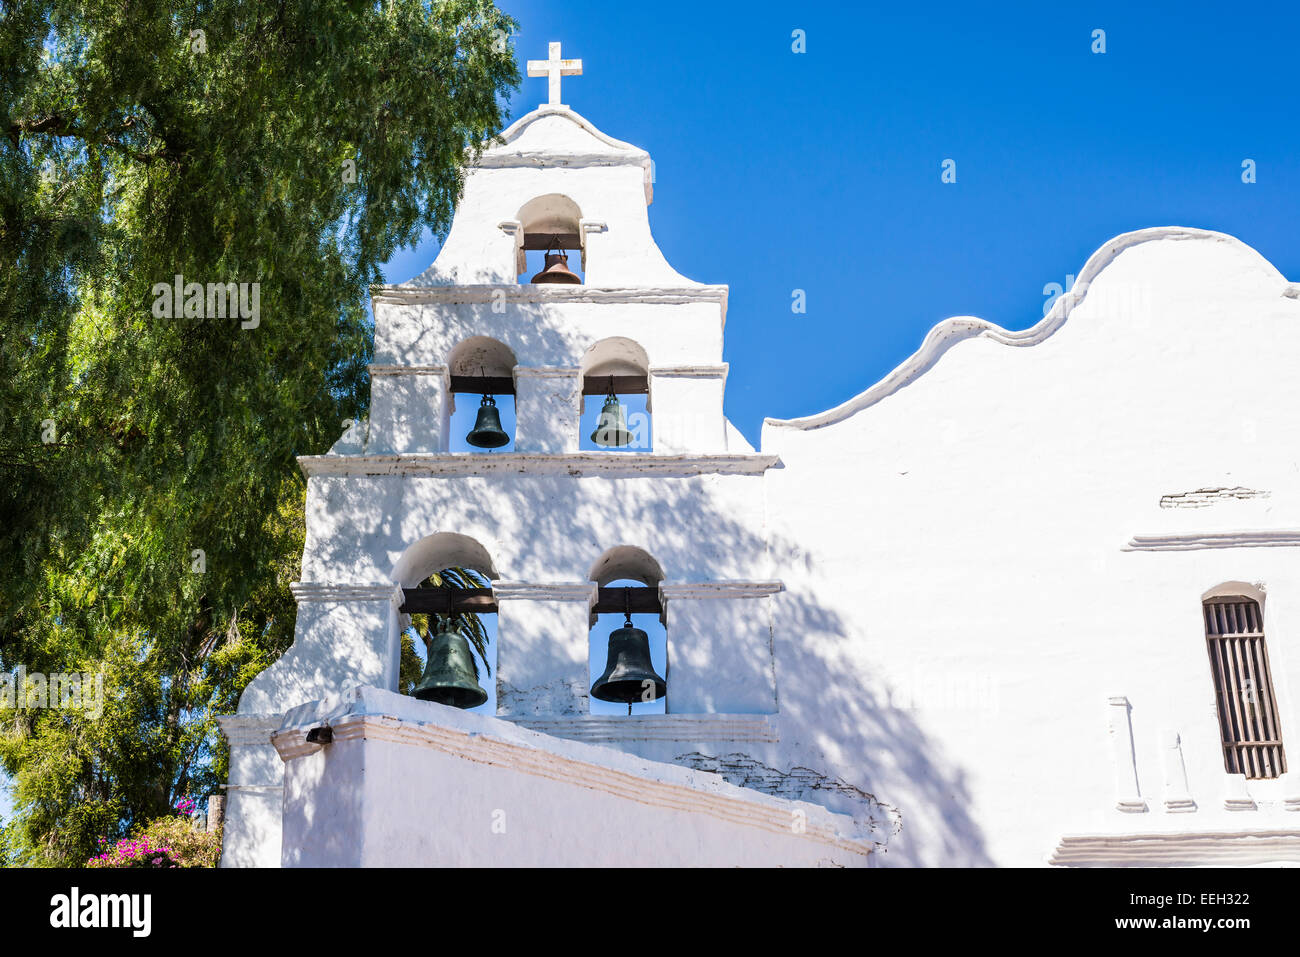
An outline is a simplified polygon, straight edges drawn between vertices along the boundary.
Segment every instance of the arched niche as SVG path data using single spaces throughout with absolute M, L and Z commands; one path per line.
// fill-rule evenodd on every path
M 596 583 L 598 587 L 606 587 L 612 582 L 630 580 L 639 582 L 647 587 L 656 589 L 665 577 L 662 568 L 656 559 L 643 549 L 635 546 L 622 545 L 608 549 L 598 558 L 589 571 L 588 580 Z M 590 615 L 590 624 L 594 627 L 598 618 L 594 603 Z
M 649 552 L 637 546 L 621 545 L 606 550 L 592 565 L 588 578 L 602 588 L 613 585 L 617 593 L 628 581 L 634 581 L 655 591 L 665 577 L 662 566 Z M 621 626 L 623 612 L 604 607 L 604 628 L 597 610 L 597 604 L 592 605 L 588 637 L 588 668 L 594 678 L 609 661 L 609 636 L 613 629 Z M 655 665 L 661 677 L 668 679 L 666 617 L 660 614 L 657 621 L 647 615 L 645 610 L 637 611 L 634 604 L 632 612 L 640 618 L 635 626 L 647 632 L 651 659 L 660 658 Z M 613 705 L 608 702 L 598 702 L 593 698 L 588 702 L 592 714 L 622 714 L 623 705 Z M 654 704 L 636 702 L 636 714 L 666 714 L 666 699 L 660 698 Z
M 559 193 L 550 193 L 531 199 L 521 207 L 516 215 L 517 222 L 516 272 L 521 275 L 529 272 L 527 261 L 527 251 L 544 251 L 556 243 L 567 253 L 578 252 L 579 261 L 576 265 L 570 258 L 569 267 L 579 272 L 585 271 L 586 253 L 583 232 L 581 228 L 582 211 L 571 198 Z
M 431 574 L 446 568 L 459 566 L 475 570 L 491 581 L 500 577 L 486 548 L 473 538 L 458 533 L 442 532 L 424 537 L 406 549 L 393 567 L 390 578 L 402 588 L 415 588 Z
M 582 216 L 581 210 L 573 200 L 561 194 L 552 193 L 536 197 L 524 204 L 516 215 L 523 238 L 523 249 L 546 249 L 551 241 L 557 241 L 568 249 L 580 249 L 582 245 L 581 232 L 579 226 Z
M 448 353 L 447 366 L 450 384 L 449 414 L 456 412 L 455 399 L 456 394 L 471 394 L 514 395 L 513 371 L 518 362 L 514 352 L 501 341 L 485 336 L 474 336 L 460 342 Z
M 636 580 L 649 587 L 657 587 L 665 578 L 661 565 L 645 550 L 635 546 L 621 545 L 612 548 L 603 553 L 592 566 L 587 579 L 602 587 L 613 581 L 625 579 Z
M 449 374 L 453 376 L 467 376 L 511 377 L 517 361 L 513 351 L 502 342 L 488 336 L 475 336 L 464 340 L 455 346 L 449 354 L 447 362 Z
M 622 376 L 647 376 L 650 364 L 646 350 L 633 340 L 625 337 L 611 337 L 596 342 L 586 350 L 580 364 L 580 369 L 584 377 L 590 376 L 596 378 L 609 375 Z

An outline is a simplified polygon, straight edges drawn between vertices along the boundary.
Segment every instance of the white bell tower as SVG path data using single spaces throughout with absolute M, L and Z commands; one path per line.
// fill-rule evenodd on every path
M 665 763 L 702 751 L 734 750 L 738 742 L 774 742 L 778 697 L 771 599 L 784 587 L 768 567 L 762 478 L 777 458 L 757 453 L 724 417 L 726 286 L 698 283 L 673 270 L 651 236 L 647 207 L 653 199 L 653 165 L 647 152 L 606 135 L 559 100 L 560 77 L 581 72 L 581 61 L 563 60 L 555 43 L 549 60 L 529 63 L 529 74 L 549 77 L 549 101 L 513 124 L 471 164 L 451 230 L 434 263 L 418 277 L 374 294 L 375 339 L 369 427 L 348 433 L 328 454 L 299 459 L 308 480 L 307 529 L 295 646 L 248 686 L 236 717 L 223 720 L 233 748 L 226 863 L 276 864 L 281 860 L 276 800 L 287 755 L 270 740 L 292 709 L 359 686 L 395 690 L 408 593 L 431 573 L 456 564 L 473 568 L 490 581 L 497 619 L 497 717 L 556 739 L 594 742 Z M 638 600 L 658 613 L 667 633 L 666 714 L 617 717 L 590 714 L 590 651 L 618 624 L 607 617 L 593 631 L 607 584 L 630 579 L 643 583 Z M 449 427 L 456 396 L 513 393 L 517 420 L 512 452 L 451 452 Z M 628 448 L 580 450 L 580 419 L 586 401 L 599 401 L 610 386 L 646 394 L 650 429 Z M 526 252 L 564 246 L 581 281 L 568 284 L 529 283 Z M 444 707 L 402 698 L 418 709 Z

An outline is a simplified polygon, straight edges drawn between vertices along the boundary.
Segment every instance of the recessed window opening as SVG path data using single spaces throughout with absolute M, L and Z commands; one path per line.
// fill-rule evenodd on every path
M 479 336 L 464 341 L 453 350 L 448 363 L 450 385 L 448 398 L 450 431 L 447 448 L 453 452 L 511 451 L 514 447 L 515 417 L 514 354 L 508 347 L 493 338 Z
M 430 575 L 414 588 L 404 589 L 403 615 L 408 615 L 402 635 L 398 685 L 401 693 L 462 709 L 495 714 L 495 682 L 490 680 L 496 668 L 496 606 L 487 577 L 469 568 L 455 565 Z
M 519 283 L 577 285 L 583 283 L 585 271 L 585 255 L 580 224 L 582 215 L 576 203 L 562 194 L 548 194 L 529 201 L 517 212 L 520 234 L 516 265 Z
M 1206 639 L 1214 685 L 1226 772 L 1233 774 L 1243 774 L 1249 779 L 1277 778 L 1286 771 L 1281 729 L 1263 629 L 1262 608 L 1255 599 L 1241 594 L 1204 599 L 1203 606 Z
M 649 397 L 648 357 L 643 349 L 630 339 L 615 337 L 598 342 L 587 351 L 581 363 L 583 399 L 579 424 L 579 448 L 584 450 L 652 452 L 652 425 Z
M 658 595 L 658 586 L 664 576 L 659 564 L 647 552 L 634 546 L 619 546 L 606 551 L 592 568 L 588 578 L 598 584 L 597 597 L 590 616 L 589 647 L 590 714 L 634 716 L 666 713 L 667 677 L 667 645 L 663 611 Z

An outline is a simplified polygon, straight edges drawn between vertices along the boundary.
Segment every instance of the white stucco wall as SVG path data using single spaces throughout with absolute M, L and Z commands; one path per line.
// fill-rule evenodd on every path
M 283 865 L 304 867 L 361 866 L 866 866 L 870 848 L 851 819 L 815 805 L 781 799 L 730 785 L 715 775 L 634 758 L 608 748 L 564 740 L 517 727 L 505 721 L 363 687 L 292 710 L 273 740 L 286 762 Z M 334 741 L 324 745 L 305 742 L 308 729 L 329 725 Z
M 1017 333 L 968 316 L 940 323 L 909 362 L 843 406 L 803 420 L 766 423 L 758 453 L 724 419 L 726 287 L 697 284 L 672 271 L 648 233 L 648 155 L 602 135 L 570 110 L 548 107 L 519 121 L 470 175 L 452 233 L 428 272 L 377 294 L 372 420 L 325 455 L 307 457 L 307 527 L 295 647 L 251 684 L 226 727 L 233 749 L 225 863 L 542 863 L 543 845 L 493 841 L 448 851 L 396 806 L 423 808 L 448 774 L 469 788 L 450 807 L 461 828 L 498 801 L 536 795 L 535 832 L 569 828 L 573 800 L 597 823 L 690 834 L 696 863 L 718 848 L 716 863 L 773 860 L 769 843 L 721 849 L 744 834 L 697 833 L 688 811 L 640 811 L 574 783 L 536 784 L 521 770 L 486 770 L 427 747 L 406 779 L 410 740 L 337 741 L 328 754 L 298 748 L 283 713 L 359 684 L 395 689 L 401 592 L 441 566 L 470 563 L 492 578 L 499 603 L 499 709 L 532 744 L 602 767 L 630 759 L 717 775 L 760 796 L 811 803 L 851 820 L 880 864 L 982 866 L 1137 861 L 1109 839 L 1147 833 L 1171 852 L 1143 850 L 1147 862 L 1290 860 L 1300 842 L 1300 778 L 1248 783 L 1225 775 L 1199 604 L 1205 591 L 1230 580 L 1259 585 L 1285 742 L 1292 740 L 1299 661 L 1292 634 L 1300 617 L 1300 450 L 1297 289 L 1246 245 L 1220 234 L 1169 228 L 1116 237 L 1095 254 L 1046 320 Z M 586 714 L 588 624 L 597 559 L 620 545 L 644 549 L 661 568 L 669 650 L 667 715 L 617 719 Z M 517 452 L 447 454 L 448 379 L 458 344 L 479 335 L 501 342 L 516 386 Z M 611 338 L 650 377 L 652 452 L 577 452 L 580 375 Z M 580 208 L 587 284 L 560 288 L 516 283 L 520 209 L 555 193 Z M 380 716 L 427 726 L 407 701 L 385 704 Z M 318 813 L 342 822 L 321 845 Z
M 959 339 L 960 322 L 931 337 L 948 346 L 896 374 L 903 386 L 866 395 L 833 412 L 794 424 L 767 423 L 761 448 L 780 455 L 784 468 L 766 474 L 774 565 L 788 586 L 778 600 L 777 661 L 784 715 L 800 724 L 808 741 L 830 737 L 866 789 L 903 809 L 903 831 L 890 847 L 888 862 L 1041 864 L 1063 834 L 1298 827 L 1282 799 L 1300 788 L 1285 781 L 1249 782 L 1259 810 L 1230 811 L 1201 611 L 1201 594 L 1224 581 L 1256 582 L 1266 589 L 1265 626 L 1285 741 L 1296 734 L 1300 573 L 1295 546 L 1199 548 L 1185 551 L 1125 551 L 1134 535 L 1300 529 L 1300 382 L 1294 374 L 1300 350 L 1300 307 L 1282 276 L 1242 243 L 1216 234 L 1158 231 L 1112 242 L 1081 273 L 1087 296 L 1059 308 L 1017 347 L 994 333 Z M 1149 812 L 1120 813 L 1108 719 L 1108 696 L 1129 698 L 1138 781 Z M 1165 813 L 1162 734 L 1179 734 L 1195 813 Z M 1238 485 L 1269 495 L 1193 508 L 1160 508 L 1162 495 Z

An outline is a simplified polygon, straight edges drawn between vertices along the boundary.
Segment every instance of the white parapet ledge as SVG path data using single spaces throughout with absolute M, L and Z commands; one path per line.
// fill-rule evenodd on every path
M 782 581 L 746 581 L 735 580 L 729 581 L 683 582 L 664 582 L 659 585 L 659 593 L 662 600 L 667 601 L 675 599 L 749 599 L 766 597 L 783 591 L 785 586 Z
M 332 729 L 332 748 L 346 742 L 381 741 L 432 750 L 466 760 L 502 766 L 541 778 L 573 783 L 641 804 L 691 812 L 781 835 L 791 834 L 792 812 L 799 811 L 806 823 L 803 838 L 865 856 L 875 848 L 874 842 L 851 817 L 808 802 L 786 799 L 730 784 L 717 774 L 654 761 L 603 746 L 553 737 L 492 716 L 480 715 L 370 687 L 355 687 L 335 696 L 290 709 L 272 740 L 285 763 L 317 752 L 324 746 L 304 740 L 309 729 L 324 725 Z
M 668 366 L 653 366 L 648 369 L 650 378 L 726 378 L 729 371 L 729 363 L 707 364 Z
M 380 364 L 369 364 L 367 368 L 372 376 L 391 375 L 417 375 L 444 376 L 448 375 L 448 367 L 444 365 L 402 365 Z
M 570 601 L 595 602 L 597 585 L 593 582 L 534 583 L 498 580 L 491 583 L 492 597 L 498 601 L 521 599 L 530 600 Z
M 1089 867 L 1140 866 L 1148 867 L 1227 866 L 1244 866 L 1284 862 L 1300 862 L 1300 829 L 1260 829 L 1223 831 L 1178 831 L 1151 833 L 1063 835 L 1048 863 L 1058 866 Z
M 1122 550 L 1126 551 L 1175 551 L 1243 547 L 1289 547 L 1300 546 L 1300 530 L 1294 529 L 1279 530 L 1247 530 L 1159 535 L 1134 535 Z
M 393 582 L 374 583 L 292 582 L 289 590 L 298 602 L 385 601 L 400 602 L 404 599 L 401 587 Z
M 642 741 L 715 742 L 722 743 L 757 742 L 778 742 L 779 735 L 771 717 L 767 715 L 697 714 L 667 714 L 663 715 L 622 716 L 585 715 L 552 717 L 524 715 L 502 717 L 523 727 L 556 737 L 595 743 Z
M 410 305 L 415 304 L 476 304 L 501 302 L 514 303 L 591 303 L 666 304 L 717 303 L 722 307 L 724 319 L 728 292 L 727 285 L 670 286 L 594 287 L 585 285 L 488 283 L 479 284 L 414 286 L 388 285 L 373 288 L 372 302 L 376 304 Z
M 581 369 L 577 367 L 552 366 L 548 367 L 543 366 L 529 367 L 516 365 L 512 370 L 515 378 L 576 378 L 582 375 Z
M 759 475 L 778 464 L 778 455 L 750 453 L 667 454 L 600 452 L 566 453 L 410 453 L 351 455 L 343 454 L 299 456 L 298 463 L 305 476 L 341 475 L 354 476 L 441 476 L 486 475 L 507 473 L 547 476 L 564 474 L 575 476 L 591 473 L 637 476 L 649 474 L 686 476 L 710 474 Z
M 279 728 L 283 721 L 283 714 L 266 714 L 245 715 L 217 715 L 216 720 L 223 734 L 231 746 L 271 745 L 271 735 Z

